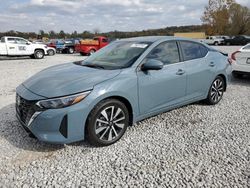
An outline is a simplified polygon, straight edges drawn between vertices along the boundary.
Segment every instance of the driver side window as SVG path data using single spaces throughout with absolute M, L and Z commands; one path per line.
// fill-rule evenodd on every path
M 178 47 L 176 42 L 175 41 L 172 41 L 168 42 L 164 42 L 159 45 L 153 49 L 147 57 L 149 59 L 155 59 L 160 61 L 163 62 L 164 65 L 177 63 L 180 62 L 180 57 Z
M 16 43 L 19 44 L 27 44 L 27 41 L 22 39 L 16 38 Z

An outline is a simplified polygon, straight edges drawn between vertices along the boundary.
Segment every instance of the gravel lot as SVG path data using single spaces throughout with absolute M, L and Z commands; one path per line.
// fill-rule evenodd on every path
M 62 186 L 69 187 L 81 186 L 86 187 L 97 187 L 101 186 L 108 187 L 159 187 L 171 187 L 249 187 L 250 183 L 250 84 L 250 78 L 244 78 L 240 80 L 233 80 L 222 100 L 217 106 L 208 106 L 202 103 L 198 103 L 190 105 L 144 120 L 129 128 L 123 138 L 117 143 L 111 146 L 102 148 L 95 148 L 90 146 L 85 142 L 81 142 L 62 146 L 45 144 L 29 137 L 18 122 L 15 116 L 14 104 L 16 86 L 35 73 L 47 67 L 58 64 L 83 59 L 81 55 L 64 55 L 60 54 L 52 57 L 46 57 L 42 60 L 35 60 L 27 58 L 11 60 L 0 60 L 0 164 L 0 187 L 46 187 L 58 187 Z M 238 49 L 238 47 L 217 47 L 222 50 L 230 53 Z

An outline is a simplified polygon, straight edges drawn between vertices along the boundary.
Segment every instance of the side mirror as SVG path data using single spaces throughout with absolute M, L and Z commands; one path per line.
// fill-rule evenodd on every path
M 142 65 L 141 70 L 143 71 L 154 70 L 158 70 L 162 69 L 164 65 L 161 61 L 154 59 L 149 59 Z
M 32 44 L 30 42 L 26 42 L 27 46 L 28 45 Z

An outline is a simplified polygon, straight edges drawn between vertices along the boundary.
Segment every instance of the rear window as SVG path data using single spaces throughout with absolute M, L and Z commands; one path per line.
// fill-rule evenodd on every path
M 250 49 L 250 45 L 246 45 L 248 46 L 243 47 L 243 49 Z
M 183 53 L 184 59 L 186 61 L 196 59 L 202 58 L 206 56 L 208 52 L 208 49 L 204 46 L 200 44 L 194 42 L 182 41 L 180 42 Z

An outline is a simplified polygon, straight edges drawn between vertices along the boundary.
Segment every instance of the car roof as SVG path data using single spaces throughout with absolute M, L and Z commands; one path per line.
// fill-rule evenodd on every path
M 23 37 L 11 36 L 4 36 L 2 37 L 11 38 L 20 38 L 25 39 Z
M 121 41 L 125 41 L 138 42 L 152 42 L 152 43 L 163 40 L 186 40 L 200 43 L 196 40 L 195 40 L 187 38 L 183 38 L 172 36 L 145 36 L 143 37 L 138 37 L 123 39 L 121 39 Z

